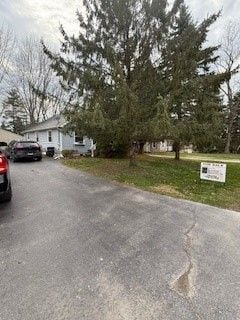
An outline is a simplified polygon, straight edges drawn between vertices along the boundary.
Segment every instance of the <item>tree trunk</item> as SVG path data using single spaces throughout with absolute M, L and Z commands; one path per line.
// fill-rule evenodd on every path
M 230 150 L 232 138 L 232 132 L 234 124 L 234 121 L 237 115 L 237 112 L 235 106 L 232 106 L 231 110 L 230 119 L 228 125 L 227 131 L 227 135 L 225 147 L 225 151 L 223 151 L 227 154 L 230 153 Z
M 225 151 L 224 149 L 225 154 L 229 154 L 230 152 L 231 139 L 232 137 L 231 136 L 231 132 L 230 130 L 227 134 L 226 144 L 225 147 Z
M 180 160 L 180 142 L 175 142 L 175 151 L 174 149 L 175 153 L 175 160 Z
M 144 147 L 145 143 L 144 142 L 140 142 L 139 145 L 138 152 L 139 154 L 143 154 L 144 152 Z
M 133 167 L 137 166 L 136 157 L 136 149 L 135 151 L 136 147 L 135 144 L 132 144 L 129 154 L 129 167 Z
M 232 137 L 232 129 L 234 121 L 236 115 L 235 113 L 235 109 L 233 101 L 233 94 L 230 82 L 230 80 L 228 80 L 226 84 L 227 84 L 227 95 L 228 99 L 229 115 L 227 131 L 227 136 L 225 148 L 225 152 L 226 154 L 230 153 L 230 149 Z
M 30 125 L 32 125 L 36 124 L 35 116 L 34 115 L 34 111 L 30 111 L 32 112 L 29 112 L 29 115 Z

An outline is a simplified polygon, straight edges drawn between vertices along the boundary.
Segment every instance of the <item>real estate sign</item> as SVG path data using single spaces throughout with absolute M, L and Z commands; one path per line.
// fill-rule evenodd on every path
M 208 163 L 203 162 L 201 165 L 200 177 L 202 180 L 206 180 L 220 182 L 225 183 L 226 181 L 226 172 L 227 166 L 226 164 L 218 163 Z

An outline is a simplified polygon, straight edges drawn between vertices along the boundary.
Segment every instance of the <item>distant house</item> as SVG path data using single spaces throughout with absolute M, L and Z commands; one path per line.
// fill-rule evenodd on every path
M 150 142 L 146 142 L 144 146 L 144 152 L 148 153 L 161 152 L 172 152 L 174 149 L 172 140 L 163 140 L 165 141 Z M 186 145 L 181 148 L 181 152 L 188 153 L 192 153 L 193 151 L 193 145 L 189 144 L 191 145 Z
M 47 120 L 38 124 L 34 125 L 23 131 L 24 139 L 27 140 L 37 141 L 42 147 L 45 152 L 50 148 L 54 148 L 56 152 L 61 152 L 64 150 L 74 150 L 80 154 L 87 154 L 91 149 L 93 145 L 93 140 L 85 136 L 77 136 L 74 132 L 67 134 L 63 132 L 63 129 L 66 124 L 65 118 L 61 115 L 55 115 Z
M 173 145 L 172 141 L 166 140 L 162 141 L 152 142 L 146 142 L 144 146 L 144 152 L 148 153 L 155 152 L 169 152 L 173 151 Z
M 13 133 L 7 130 L 1 129 L 0 130 L 0 142 L 4 142 L 4 143 L 8 144 L 12 141 L 14 140 L 17 141 L 23 139 L 23 136 Z

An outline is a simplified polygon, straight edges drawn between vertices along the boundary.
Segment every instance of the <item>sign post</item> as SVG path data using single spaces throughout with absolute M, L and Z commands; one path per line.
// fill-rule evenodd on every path
M 203 162 L 201 164 L 200 179 L 203 180 L 213 181 L 218 182 L 225 183 L 226 181 L 226 175 L 227 165 L 222 163 L 209 163 Z

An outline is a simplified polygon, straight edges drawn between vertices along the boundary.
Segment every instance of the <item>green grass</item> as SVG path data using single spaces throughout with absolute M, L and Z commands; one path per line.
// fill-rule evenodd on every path
M 78 169 L 86 171 L 95 175 L 104 177 L 108 179 L 150 191 L 179 198 L 187 199 L 224 208 L 227 208 L 240 211 L 240 164 L 230 163 L 227 166 L 227 180 L 226 184 L 217 183 L 205 181 L 200 181 L 199 177 L 200 171 L 200 161 L 192 161 L 184 159 L 178 162 L 172 159 L 157 158 L 146 156 L 140 156 L 138 159 L 138 166 L 133 168 L 129 168 L 129 162 L 125 159 L 99 159 L 101 158 L 64 159 L 63 163 L 68 166 Z

